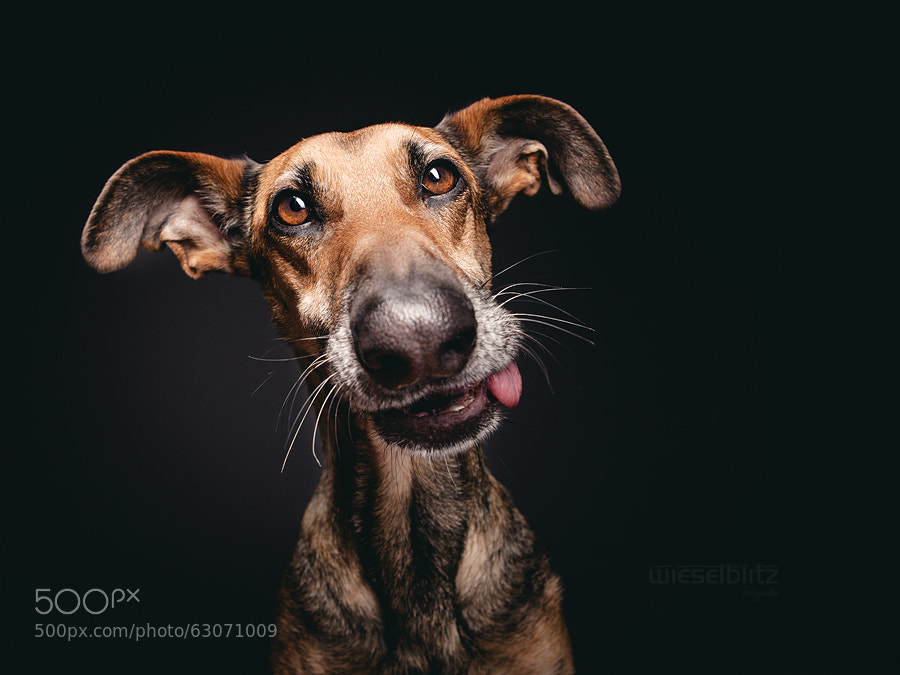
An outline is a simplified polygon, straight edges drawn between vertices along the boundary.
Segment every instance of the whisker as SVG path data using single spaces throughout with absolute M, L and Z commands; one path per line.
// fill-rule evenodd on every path
M 303 357 L 295 356 L 291 357 L 275 358 L 260 357 L 250 354 L 248 358 L 254 361 L 273 363 L 279 363 L 283 364 L 297 361 Z M 261 390 L 264 385 L 268 383 L 278 370 L 279 369 L 272 369 L 253 391 L 250 395 L 251 399 Z M 273 351 L 276 347 L 272 346 L 266 353 Z
M 293 412 L 294 404 L 298 395 L 309 376 L 313 370 L 323 364 L 328 362 L 328 358 L 324 353 L 314 359 L 302 372 L 289 390 L 284 399 L 276 421 L 276 429 L 284 415 L 285 408 L 290 400 L 291 404 L 288 413 L 288 418 L 293 417 Z
M 536 295 L 542 293 L 566 291 L 591 290 L 589 287 L 565 287 L 546 284 L 542 284 L 523 283 L 521 284 L 513 284 L 500 290 L 493 295 L 496 300 L 502 296 L 511 296 L 499 304 L 503 305 L 515 299 L 525 297 L 532 298 Z M 538 287 L 528 291 L 517 291 L 513 292 L 509 289 L 515 288 L 521 286 L 536 286 Z
M 537 282 L 516 282 L 503 287 L 494 293 L 494 297 L 510 292 L 510 289 L 522 287 L 535 287 L 539 292 L 550 291 L 590 290 L 590 287 L 566 287 L 553 284 L 549 284 Z
M 566 323 L 594 332 L 592 328 L 583 320 L 559 306 L 542 298 L 536 296 L 537 294 L 567 290 L 591 290 L 587 287 L 567 287 L 531 282 L 522 282 L 509 285 L 492 296 L 496 300 L 503 296 L 511 296 L 498 303 L 500 307 L 517 300 L 525 300 L 543 305 L 569 318 L 573 322 L 567 322 L 563 319 L 549 315 L 531 315 L 524 313 L 518 313 L 517 316 L 529 316 Z M 510 288 L 533 286 L 537 287 L 531 290 L 511 292 Z
M 535 337 L 538 335 L 543 338 L 551 340 L 567 350 L 571 351 L 568 345 L 552 336 L 533 330 L 523 334 L 523 336 L 542 349 L 557 365 L 561 369 L 568 374 L 568 370 L 561 360 L 555 355 L 553 351 L 544 344 L 542 340 Z M 549 376 L 543 361 L 536 352 L 532 350 L 530 355 L 545 373 L 545 378 L 550 386 Z M 551 393 L 553 388 L 550 385 Z
M 508 302 L 526 297 L 529 301 L 543 305 L 552 309 L 570 318 L 578 325 L 587 329 L 592 330 L 588 325 L 578 317 L 563 309 L 555 304 L 540 298 L 534 297 L 529 293 L 521 293 L 498 304 L 502 307 Z M 547 314 L 546 318 L 551 319 L 562 320 Z
M 267 358 L 250 355 L 247 357 L 255 361 L 264 362 L 283 363 L 297 361 L 303 358 L 302 356 L 285 357 L 277 358 Z
M 517 266 L 542 255 L 550 253 L 558 253 L 560 250 L 545 250 L 526 257 L 510 265 L 499 272 L 492 275 L 490 280 L 494 280 Z M 487 283 L 487 281 L 480 285 L 482 289 Z
M 593 332 L 597 332 L 592 327 L 580 321 L 572 321 L 548 315 L 528 313 L 524 312 L 513 312 L 514 316 L 521 318 L 532 318 L 544 320 L 572 326 Z
M 339 438 L 338 427 L 341 410 L 341 406 L 339 400 L 340 397 L 336 394 L 330 405 L 329 412 L 330 417 L 333 409 L 333 418 L 334 440 L 335 451 L 338 457 L 340 457 Z M 343 390 L 347 386 L 342 383 L 337 388 L 338 394 L 342 388 Z
M 348 436 L 352 445 L 353 440 L 352 419 L 350 412 L 353 408 L 353 404 L 352 393 L 348 398 L 348 403 L 347 408 L 348 412 L 346 416 L 347 418 L 347 426 Z M 339 448 L 336 449 L 339 451 Z
M 289 339 L 285 338 L 282 342 L 293 344 L 303 342 L 318 340 L 326 340 L 329 338 L 329 334 L 326 333 L 321 335 L 298 338 L 291 338 Z
M 528 355 L 541 371 L 551 393 L 554 392 L 552 384 L 550 380 L 549 372 L 540 356 L 532 349 L 527 345 L 524 344 L 519 347 L 524 353 Z M 546 350 L 546 348 L 540 342 L 531 336 L 527 336 Z
M 326 408 L 326 404 L 330 405 L 329 400 L 330 397 L 335 396 L 341 387 L 340 385 L 336 387 L 332 386 L 322 402 L 314 424 L 312 436 L 312 454 L 320 468 L 322 464 L 316 452 L 315 445 L 320 420 L 322 415 Z
M 533 323 L 543 325 L 565 333 L 585 342 L 595 347 L 595 342 L 580 334 L 553 323 L 550 321 L 556 321 L 571 325 L 594 332 L 594 329 L 584 325 L 578 324 L 553 317 L 545 317 L 541 315 L 525 314 L 518 314 L 514 315 L 521 321 L 525 323 Z
M 568 377 L 571 380 L 580 388 L 577 378 L 573 377 L 568 368 L 556 357 L 554 353 L 550 350 L 539 340 L 532 335 L 528 335 L 531 341 L 542 348 L 546 353 Z M 551 393 L 554 393 L 553 387 L 550 381 L 547 369 L 541 357 L 533 350 L 523 345 L 522 350 L 526 352 L 535 362 L 543 372 Z M 551 336 L 542 335 L 549 339 L 553 339 Z
M 458 488 L 453 477 L 452 472 L 449 466 L 449 462 L 447 458 L 446 453 L 443 458 L 444 458 L 445 467 L 446 467 L 448 475 L 455 489 Z
M 272 358 L 249 355 L 250 360 L 269 362 L 287 362 L 300 360 L 305 357 L 302 355 L 298 355 L 287 357 Z M 289 342 L 296 343 L 315 340 L 327 339 L 329 335 L 322 335 L 303 338 L 298 338 L 290 340 L 282 339 L 278 342 L 285 343 Z M 278 347 L 274 346 L 267 350 L 267 353 L 272 351 Z
M 281 469 L 283 474 L 288 459 L 304 422 L 309 413 L 313 408 L 313 402 L 318 395 L 332 378 L 335 377 L 336 373 L 332 373 L 321 382 L 310 395 L 298 413 L 298 418 L 302 412 L 303 414 L 296 426 L 295 430 L 290 442 Z
M 533 329 L 523 333 L 523 336 L 538 345 L 559 364 L 559 361 L 553 353 L 537 336 L 553 341 L 561 347 L 570 351 L 572 350 L 563 341 L 545 333 Z
M 334 374 L 326 378 L 309 394 L 298 412 L 296 418 L 293 414 L 293 404 L 290 413 L 290 415 L 295 421 L 312 402 L 317 394 L 317 393 L 321 391 L 323 387 L 334 375 Z M 302 383 L 305 378 L 301 378 L 294 386 L 294 389 L 299 392 L 298 384 Z M 296 400 L 295 396 L 294 400 Z
M 257 386 L 250 394 L 250 398 L 252 398 L 261 390 L 263 386 L 267 384 L 275 374 L 276 370 L 271 370 L 261 382 Z

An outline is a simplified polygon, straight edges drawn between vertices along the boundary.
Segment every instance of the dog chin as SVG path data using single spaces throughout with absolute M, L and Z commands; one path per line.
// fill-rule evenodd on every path
M 377 419 L 374 424 L 375 433 L 386 447 L 397 452 L 418 456 L 451 456 L 467 451 L 492 434 L 499 426 L 504 412 L 498 406 L 497 409 L 483 414 L 476 428 L 461 429 L 455 434 L 443 434 L 437 438 L 431 438 L 422 434 L 408 434 L 398 429 L 383 425 Z

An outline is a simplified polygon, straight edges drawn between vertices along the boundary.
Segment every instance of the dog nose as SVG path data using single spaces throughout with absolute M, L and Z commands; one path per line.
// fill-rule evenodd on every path
M 359 362 L 368 374 L 381 385 L 394 390 L 426 380 L 452 377 L 463 370 L 474 347 L 476 338 L 476 322 L 473 307 L 463 292 L 454 288 L 440 287 L 417 291 L 413 288 L 376 295 L 362 304 L 352 320 L 352 328 Z

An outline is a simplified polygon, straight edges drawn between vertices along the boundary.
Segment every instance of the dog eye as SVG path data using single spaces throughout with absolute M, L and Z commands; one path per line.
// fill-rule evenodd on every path
M 282 224 L 293 227 L 303 225 L 311 221 L 313 216 L 312 211 L 306 200 L 300 194 L 293 192 L 289 192 L 278 198 L 276 205 L 275 212 L 277 218 Z
M 450 164 L 446 162 L 436 162 L 426 167 L 422 180 L 422 185 L 428 196 L 436 196 L 445 194 L 451 191 L 456 186 L 459 179 L 459 175 L 456 169 Z

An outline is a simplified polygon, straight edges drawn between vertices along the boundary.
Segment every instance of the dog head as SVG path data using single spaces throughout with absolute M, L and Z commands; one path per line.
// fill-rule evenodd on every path
M 248 159 L 225 159 L 198 153 L 156 151 L 131 159 L 110 178 L 94 206 L 82 236 L 83 255 L 96 270 L 107 272 L 129 264 L 140 246 L 155 251 L 168 245 L 192 278 L 215 270 L 254 278 L 261 284 L 277 327 L 298 353 L 314 362 L 312 384 L 329 384 L 328 394 L 350 403 L 373 437 L 391 446 L 414 451 L 452 451 L 467 447 L 494 428 L 503 408 L 517 404 L 522 385 L 515 362 L 521 331 L 515 319 L 491 296 L 491 257 L 488 226 L 516 194 L 534 195 L 545 184 L 556 195 L 567 189 L 581 206 L 597 210 L 613 203 L 620 192 L 617 171 L 599 137 L 578 113 L 563 103 L 536 95 L 483 100 L 446 117 L 433 129 L 393 123 L 307 138 L 262 166 Z

